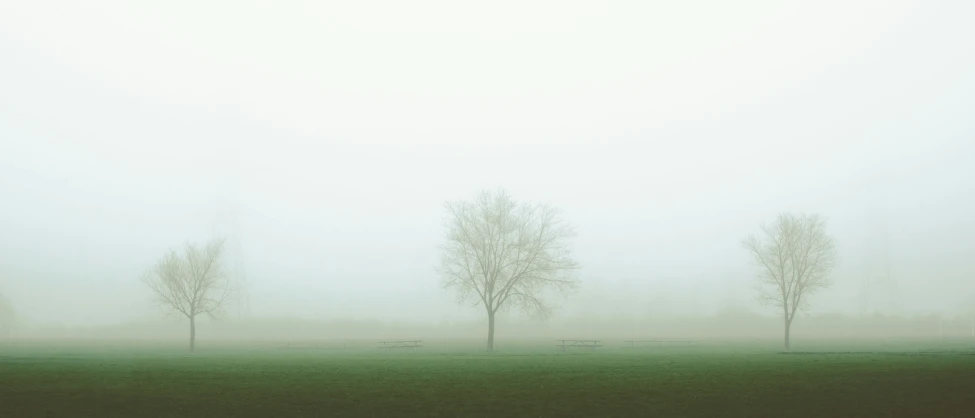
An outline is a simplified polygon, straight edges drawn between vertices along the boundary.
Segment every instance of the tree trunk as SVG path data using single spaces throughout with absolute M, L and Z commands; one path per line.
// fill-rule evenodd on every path
M 188 319 L 190 319 L 190 349 L 189 347 L 190 352 L 194 352 L 195 350 L 195 316 L 192 316 Z
M 489 322 L 487 344 L 487 351 L 494 351 L 494 343 L 495 321 L 495 313 L 491 312 L 488 312 Z
M 791 348 L 790 341 L 790 335 L 791 321 L 787 319 L 785 321 L 784 339 L 784 343 L 785 351 L 789 352 Z

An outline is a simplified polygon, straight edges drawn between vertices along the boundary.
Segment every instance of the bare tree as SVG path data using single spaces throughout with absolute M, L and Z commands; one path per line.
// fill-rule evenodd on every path
M 743 246 L 749 251 L 760 271 L 759 295 L 761 302 L 781 308 L 784 316 L 784 344 L 787 352 L 790 348 L 790 330 L 797 310 L 806 308 L 811 294 L 830 285 L 829 276 L 836 262 L 836 251 L 834 241 L 827 233 L 826 220 L 818 215 L 805 215 L 781 214 L 772 224 L 761 226 L 761 234 L 757 237 L 753 235 L 743 241 Z
M 197 316 L 203 314 L 213 317 L 221 314 L 233 291 L 230 277 L 225 272 L 221 264 L 224 248 L 224 240 L 218 239 L 210 242 L 202 248 L 187 243 L 182 254 L 173 249 L 143 275 L 142 280 L 154 293 L 160 306 L 172 313 L 183 314 L 190 322 L 190 352 L 195 350 L 196 327 L 195 322 Z
M 513 307 L 537 316 L 551 315 L 552 307 L 541 299 L 546 291 L 556 290 L 564 296 L 578 285 L 578 280 L 571 274 L 580 266 L 572 259 L 568 246 L 568 241 L 576 236 L 572 227 L 563 221 L 554 207 L 542 204 L 518 204 L 503 188 L 493 191 L 483 190 L 471 201 L 447 202 L 446 243 L 442 247 L 441 273 L 444 287 L 456 290 L 461 301 L 483 306 L 488 317 L 487 349 L 491 352 L 494 348 L 495 317 L 498 312 Z

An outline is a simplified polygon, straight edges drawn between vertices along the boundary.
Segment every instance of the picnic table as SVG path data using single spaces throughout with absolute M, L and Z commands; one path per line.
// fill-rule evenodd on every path
M 398 341 L 381 341 L 377 343 L 379 344 L 378 348 L 382 348 L 385 353 L 388 349 L 405 348 L 409 348 L 416 352 L 416 348 L 422 348 L 422 340 L 400 340 Z
M 636 344 L 647 343 L 656 343 L 660 348 L 666 343 L 673 343 L 689 345 L 697 342 L 696 341 L 690 340 L 666 340 L 656 339 L 654 340 L 629 340 L 624 342 L 629 344 L 631 348 L 636 346 Z
M 600 340 L 585 340 L 563 339 L 557 340 L 558 342 L 557 346 L 560 347 L 561 351 L 564 352 L 569 348 L 578 347 L 587 348 L 591 348 L 594 352 L 596 347 L 601 347 Z

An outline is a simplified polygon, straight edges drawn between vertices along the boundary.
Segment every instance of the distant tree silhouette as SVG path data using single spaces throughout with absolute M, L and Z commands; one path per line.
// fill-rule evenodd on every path
M 444 287 L 457 290 L 460 301 L 482 306 L 488 317 L 487 350 L 494 350 L 495 317 L 498 312 L 513 307 L 538 316 L 550 316 L 552 307 L 543 300 L 543 293 L 548 290 L 556 290 L 564 295 L 577 286 L 578 280 L 571 274 L 580 266 L 572 259 L 568 246 L 570 239 L 576 236 L 571 226 L 561 219 L 557 210 L 549 205 L 516 203 L 503 188 L 493 191 L 482 190 L 473 200 L 446 203 L 447 231 L 440 268 Z
M 795 215 L 786 213 L 780 215 L 773 223 L 761 226 L 761 234 L 749 237 L 743 241 L 743 245 L 748 251 L 759 268 L 759 297 L 762 302 L 782 309 L 784 321 L 784 344 L 786 351 L 790 350 L 790 330 L 797 311 L 808 304 L 810 295 L 820 289 L 830 286 L 829 276 L 836 262 L 836 251 L 834 241 L 827 233 L 826 220 L 818 215 Z
M 232 291 L 232 284 L 221 263 L 224 249 L 224 240 L 214 240 L 201 248 L 191 244 L 186 245 L 182 255 L 173 249 L 144 274 L 142 280 L 153 292 L 160 306 L 169 311 L 179 313 L 190 320 L 190 352 L 195 350 L 196 329 L 195 322 L 198 315 L 205 314 L 211 317 L 220 314 L 231 299 Z

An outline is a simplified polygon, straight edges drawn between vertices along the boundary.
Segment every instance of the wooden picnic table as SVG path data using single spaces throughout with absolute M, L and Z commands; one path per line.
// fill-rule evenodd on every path
M 564 352 L 569 348 L 575 347 L 590 348 L 594 351 L 596 347 L 600 347 L 603 345 L 599 344 L 602 340 L 589 340 L 567 339 L 559 339 L 557 346 L 560 347 L 561 351 Z

